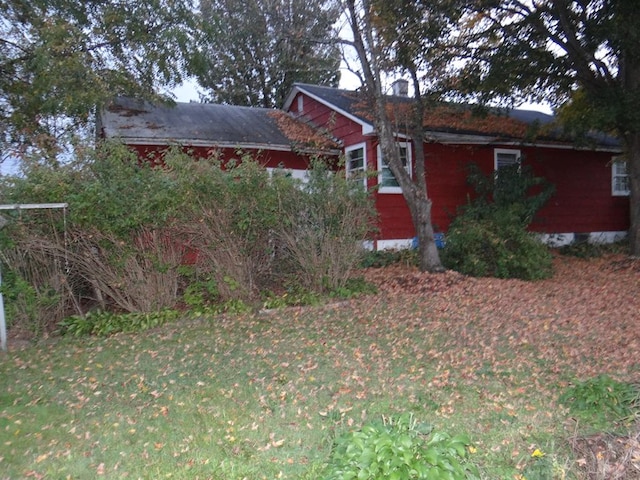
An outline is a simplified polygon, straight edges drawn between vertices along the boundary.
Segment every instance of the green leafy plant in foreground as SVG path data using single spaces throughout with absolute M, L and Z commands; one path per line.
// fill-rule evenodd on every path
M 593 378 L 578 382 L 566 389 L 560 397 L 560 402 L 570 408 L 573 413 L 584 418 L 592 423 L 600 421 L 605 422 L 609 420 L 624 420 L 635 418 L 640 412 L 640 388 L 631 384 L 617 381 L 606 375 L 600 375 Z
M 451 436 L 443 432 L 433 432 L 430 425 L 418 422 L 411 414 L 403 414 L 396 418 L 390 417 L 367 423 L 359 430 L 346 433 L 336 440 L 324 480 L 346 480 L 350 479 L 367 480 L 396 480 L 427 479 L 432 480 L 445 479 L 458 480 L 479 478 L 478 469 L 468 459 L 470 440 L 465 435 Z
M 124 332 L 129 333 L 143 331 L 163 325 L 178 318 L 179 312 L 172 310 L 163 310 L 155 312 L 119 314 L 111 312 L 97 310 L 84 315 L 77 315 L 66 318 L 58 324 L 59 332 L 64 335 L 69 335 L 78 337 L 89 335 L 106 336 L 117 333 Z

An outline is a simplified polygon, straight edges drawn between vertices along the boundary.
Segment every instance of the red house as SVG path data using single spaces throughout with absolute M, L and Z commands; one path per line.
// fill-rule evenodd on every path
M 335 157 L 344 154 L 346 175 L 362 177 L 363 186 L 372 189 L 379 216 L 379 232 L 372 246 L 377 249 L 410 247 L 415 236 L 408 209 L 397 183 L 381 156 L 378 139 L 366 105 L 358 92 L 297 83 L 287 98 L 282 110 L 274 110 L 195 103 L 161 107 L 120 100 L 102 113 L 99 126 L 104 137 L 121 139 L 144 155 L 175 145 L 191 149 L 199 155 L 206 155 L 216 149 L 225 159 L 237 156 L 238 149 L 253 154 L 268 168 L 285 167 L 296 177 L 303 178 L 311 155 L 319 153 Z M 566 138 L 553 124 L 553 117 L 539 112 L 523 110 L 496 110 L 475 116 L 467 106 L 441 105 L 429 110 L 424 119 L 427 185 L 433 204 L 432 218 L 436 231 L 445 233 L 459 206 L 467 202 L 471 192 L 467 184 L 468 165 L 473 162 L 487 174 L 518 161 L 530 165 L 537 176 L 544 177 L 555 186 L 555 194 L 539 214 L 531 229 L 554 245 L 568 244 L 575 239 L 608 242 L 624 237 L 629 225 L 629 186 L 625 163 L 616 162 L 621 148 L 616 140 L 605 135 L 594 136 L 581 146 Z M 397 82 L 390 100 L 390 112 L 400 126 L 409 100 L 404 93 L 403 83 Z M 396 136 L 406 168 L 413 175 L 415 152 L 411 138 L 400 130 Z

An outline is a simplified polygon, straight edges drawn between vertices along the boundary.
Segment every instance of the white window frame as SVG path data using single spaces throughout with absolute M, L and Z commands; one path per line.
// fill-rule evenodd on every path
M 304 98 L 302 94 L 299 94 L 297 98 L 297 112 L 299 113 L 303 113 L 304 109 Z
M 611 186 L 612 196 L 630 196 L 630 181 L 628 169 L 628 163 L 618 156 L 612 157 L 611 168 Z M 627 188 L 625 189 L 620 187 L 621 182 L 617 181 L 622 179 Z M 624 168 L 624 172 L 619 170 L 622 165 Z
M 345 148 L 345 170 L 346 178 L 352 178 L 357 175 L 357 180 L 362 182 L 364 189 L 367 185 L 366 179 L 367 179 L 366 171 L 367 173 L 367 164 L 366 143 L 359 143 Z M 362 149 L 362 166 L 354 169 L 351 164 L 351 160 L 350 153 Z
M 495 148 L 494 151 L 494 171 L 497 177 L 500 168 L 508 165 L 517 164 L 520 166 L 522 158 L 521 151 L 516 149 L 507 149 Z M 512 161 L 505 165 L 499 165 L 499 155 L 512 155 L 514 159 L 513 163 Z
M 388 170 L 390 174 L 391 172 L 383 157 L 381 148 L 379 145 L 377 149 L 378 167 L 378 184 L 379 188 L 377 192 L 385 194 L 401 194 L 402 190 L 400 186 L 383 186 L 383 170 Z M 405 149 L 406 155 L 406 160 L 405 169 L 411 178 L 413 176 L 412 151 L 410 142 L 396 142 L 396 146 Z

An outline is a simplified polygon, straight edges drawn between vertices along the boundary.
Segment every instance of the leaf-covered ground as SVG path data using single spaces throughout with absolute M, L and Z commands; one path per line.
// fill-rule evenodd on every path
M 366 278 L 378 286 L 382 294 L 397 301 L 404 297 L 410 303 L 417 297 L 424 297 L 424 302 L 441 319 L 449 319 L 447 328 L 452 332 L 451 341 L 464 350 L 471 347 L 473 359 L 490 358 L 503 343 L 517 352 L 523 348 L 536 350 L 538 360 L 547 362 L 549 368 L 558 373 L 565 369 L 581 377 L 592 376 L 603 372 L 638 377 L 640 365 L 640 260 L 617 255 L 587 260 L 561 256 L 555 259 L 555 275 L 551 279 L 535 282 L 468 277 L 449 271 L 443 275 L 423 273 L 411 268 L 401 266 L 368 270 Z
M 640 381 L 640 263 L 618 255 L 594 260 L 557 258 L 555 278 L 539 282 L 468 278 L 451 272 L 440 275 L 421 274 L 404 266 L 366 271 L 366 276 L 381 287 L 378 295 L 322 307 L 295 308 L 240 316 L 186 321 L 136 335 L 117 335 L 108 338 L 58 339 L 0 354 L 0 479 L 29 478 L 58 478 L 297 479 L 318 480 L 335 436 L 381 415 L 409 412 L 441 431 L 469 434 L 474 442 L 472 456 L 486 479 L 520 479 L 535 460 L 533 452 L 543 452 L 555 478 L 580 478 L 590 457 L 570 448 L 580 428 L 558 401 L 561 390 L 573 381 L 605 373 L 624 381 Z M 628 441 L 629 473 L 640 462 Z

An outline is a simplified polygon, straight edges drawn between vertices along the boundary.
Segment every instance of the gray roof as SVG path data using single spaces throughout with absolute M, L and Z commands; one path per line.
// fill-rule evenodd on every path
M 555 116 L 534 110 L 499 108 L 487 107 L 484 112 L 492 116 L 507 118 L 533 127 L 547 127 L 537 135 L 537 141 L 548 141 L 609 150 L 620 150 L 620 141 L 616 138 L 603 132 L 590 132 L 583 138 L 575 138 L 563 130 L 559 125 L 555 124 L 557 120 Z M 330 87 L 296 83 L 295 87 L 313 96 L 336 109 L 350 116 L 355 120 L 373 127 L 371 119 L 366 116 L 364 107 L 365 98 L 360 91 L 344 90 Z M 463 127 L 459 125 L 426 125 L 425 130 L 435 138 L 447 138 L 453 142 L 475 135 L 477 137 L 481 136 L 504 139 L 510 137 L 499 131 L 491 132 L 484 129 L 474 128 L 473 121 Z M 478 106 L 452 103 L 443 103 L 439 105 L 449 105 L 453 108 L 470 111 Z M 400 104 L 410 102 L 410 97 L 388 96 L 390 102 Z M 288 104 L 293 100 L 293 95 L 289 95 Z
M 176 103 L 172 105 L 154 104 L 128 98 L 119 98 L 102 110 L 99 121 L 100 134 L 106 138 L 117 138 L 129 144 L 152 145 L 165 145 L 176 144 L 188 146 L 214 146 L 223 147 L 266 148 L 280 150 L 291 150 L 292 142 L 279 128 L 274 113 L 279 111 L 270 109 L 200 103 Z

